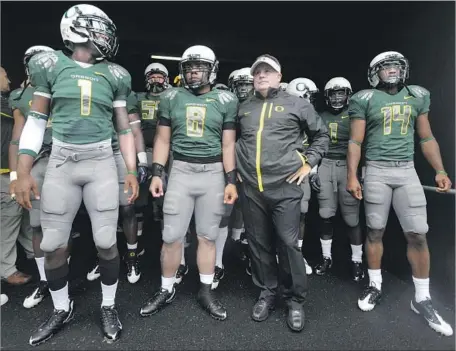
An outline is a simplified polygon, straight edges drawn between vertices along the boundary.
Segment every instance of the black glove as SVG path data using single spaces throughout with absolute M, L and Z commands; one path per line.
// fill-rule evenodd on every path
M 316 174 L 311 174 L 309 177 L 310 187 L 311 185 L 312 190 L 318 193 L 319 193 L 321 188 L 321 184 L 318 173 L 314 173 Z
M 139 164 L 137 168 L 138 178 L 137 177 L 139 184 L 143 184 L 147 182 L 149 175 L 149 170 L 147 164 Z

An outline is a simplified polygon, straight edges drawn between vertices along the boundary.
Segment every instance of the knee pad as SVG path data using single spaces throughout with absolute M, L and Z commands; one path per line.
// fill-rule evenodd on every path
M 185 233 L 179 233 L 176 227 L 169 225 L 164 225 L 163 230 L 162 239 L 164 243 L 168 244 L 172 244 L 177 241 L 182 241 L 185 236 Z
M 348 227 L 357 227 L 359 223 L 359 214 L 357 213 L 349 213 L 351 214 L 347 214 L 343 215 L 343 218 Z
M 93 228 L 93 236 L 94 242 L 97 247 L 101 249 L 109 249 L 114 245 L 116 244 L 116 239 L 117 239 L 116 235 L 117 231 L 116 225 L 104 225 L 106 226 L 101 226 L 97 228 Z
M 321 207 L 319 209 L 319 214 L 322 219 L 329 219 L 335 216 L 336 212 L 333 208 L 329 208 Z
M 67 246 L 69 235 L 70 237 L 71 226 L 68 226 L 68 229 L 62 230 L 64 229 L 43 228 L 43 237 L 41 242 L 40 247 L 42 251 L 48 253 L 56 251 L 58 249 L 63 248 Z

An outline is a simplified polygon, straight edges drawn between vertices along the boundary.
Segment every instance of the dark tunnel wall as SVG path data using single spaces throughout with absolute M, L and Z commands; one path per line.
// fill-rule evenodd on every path
M 116 22 L 120 37 L 120 49 L 117 61 L 129 70 L 133 78 L 133 90 L 140 91 L 143 87 L 143 72 L 151 53 L 178 56 L 190 45 L 201 44 L 211 46 L 220 60 L 219 81 L 225 83 L 230 72 L 241 67 L 249 66 L 259 54 L 268 53 L 276 56 L 283 65 L 284 82 L 300 76 L 313 79 L 321 91 L 330 77 L 343 76 L 350 80 L 355 91 L 367 88 L 367 66 L 374 56 L 383 51 L 392 50 L 400 51 L 411 61 L 410 84 L 422 85 L 431 92 L 431 106 L 430 119 L 434 133 L 440 144 L 446 169 L 454 183 L 455 177 L 455 80 L 455 2 L 292 2 L 272 3 L 242 2 L 243 12 L 239 11 L 240 2 L 216 2 L 217 9 L 210 5 L 217 20 L 208 21 L 201 10 L 195 18 L 195 9 L 213 3 L 205 2 L 155 2 L 88 2 L 100 7 Z M 13 82 L 12 88 L 18 87 L 23 77 L 22 54 L 31 45 L 47 45 L 57 49 L 62 49 L 59 24 L 62 15 L 74 2 L 2 2 L 1 61 Z M 430 231 L 428 237 L 431 254 L 432 286 L 445 288 L 440 290 L 454 302 L 455 196 L 427 193 Z M 406 257 L 406 244 L 395 216 L 392 212 L 385 237 L 384 268 L 405 279 L 411 279 L 411 272 Z M 310 256 L 319 254 L 318 221 L 314 215 L 307 233 L 305 250 Z M 434 173 L 417 146 L 416 167 L 423 184 L 434 185 Z M 173 78 L 177 73 L 177 61 L 160 61 L 167 66 Z M 240 15 L 244 12 L 265 26 L 258 28 L 249 22 L 251 18 Z M 340 250 L 348 255 L 349 246 L 342 239 Z M 271 26 L 263 23 L 276 19 L 277 25 Z M 271 6 L 275 14 L 271 18 Z M 313 202 L 313 216 L 316 208 Z

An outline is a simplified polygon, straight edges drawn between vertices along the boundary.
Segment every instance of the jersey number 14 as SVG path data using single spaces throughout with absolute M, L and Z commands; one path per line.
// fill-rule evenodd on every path
M 383 123 L 384 121 L 383 134 L 386 135 L 391 135 L 393 128 L 393 121 L 402 123 L 400 130 L 402 135 L 406 135 L 408 131 L 408 128 L 410 121 L 412 110 L 411 106 L 407 105 L 391 105 L 393 106 L 384 107 L 380 110 L 383 114 Z

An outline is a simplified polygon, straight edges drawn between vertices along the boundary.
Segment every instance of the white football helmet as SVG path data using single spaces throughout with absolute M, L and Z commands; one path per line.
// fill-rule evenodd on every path
M 23 58 L 23 62 L 27 76 L 29 76 L 29 74 L 28 63 L 33 56 L 39 53 L 44 52 L 54 51 L 55 50 L 47 46 L 36 45 L 38 46 L 33 46 L 27 49 L 25 53 Z
M 289 83 L 283 82 L 279 84 L 279 89 L 283 91 L 287 91 L 287 86 L 288 88 Z
M 150 63 L 146 68 L 144 73 L 145 77 L 146 87 L 147 91 L 151 91 L 153 93 L 159 93 L 165 90 L 169 87 L 169 74 L 167 68 L 163 64 L 159 63 Z M 163 83 L 152 80 L 151 75 L 155 74 L 162 74 L 164 78 L 164 82 Z
M 368 73 L 368 80 L 371 86 L 375 88 L 381 83 L 387 86 L 392 86 L 396 85 L 400 83 L 405 84 L 405 82 L 409 76 L 409 62 L 401 53 L 393 51 L 389 51 L 378 54 L 372 61 L 369 66 Z M 379 76 L 379 72 L 384 69 L 388 68 L 394 66 L 398 68 L 398 73 L 394 75 L 389 76 L 386 80 L 382 80 Z
M 228 79 L 227 85 L 230 89 L 233 93 L 234 91 L 232 84 L 233 82 L 233 79 L 235 75 L 238 70 L 235 70 L 231 72 Z
M 250 72 L 250 67 L 246 67 L 235 71 L 234 75 L 232 79 L 232 87 L 233 91 L 236 95 L 241 102 L 246 99 L 252 91 L 254 87 L 253 82 L 253 77 Z
M 183 86 L 187 89 L 192 89 L 190 90 L 198 89 L 206 85 L 213 85 L 216 79 L 218 70 L 218 62 L 214 53 L 210 48 L 200 45 L 196 45 L 185 50 L 179 63 L 179 70 L 182 77 Z M 186 78 L 186 73 L 190 72 L 195 71 L 203 72 L 203 76 L 201 80 L 197 82 L 188 82 Z
M 74 51 L 74 44 L 92 42 L 95 47 L 101 56 L 98 60 L 114 58 L 118 50 L 118 40 L 116 27 L 112 20 L 101 10 L 93 5 L 85 4 L 81 4 L 73 6 L 65 12 L 61 20 L 60 28 L 63 41 L 65 45 L 70 51 Z
M 348 100 L 352 93 L 352 88 L 350 82 L 346 79 L 342 77 L 334 77 L 327 82 L 324 89 L 324 93 L 325 103 L 330 107 L 335 110 L 340 110 L 348 105 Z
M 312 80 L 305 78 L 296 78 L 289 83 L 286 91 L 290 94 L 303 98 L 310 102 L 310 103 L 315 104 L 316 100 L 316 96 L 319 91 L 316 85 Z

